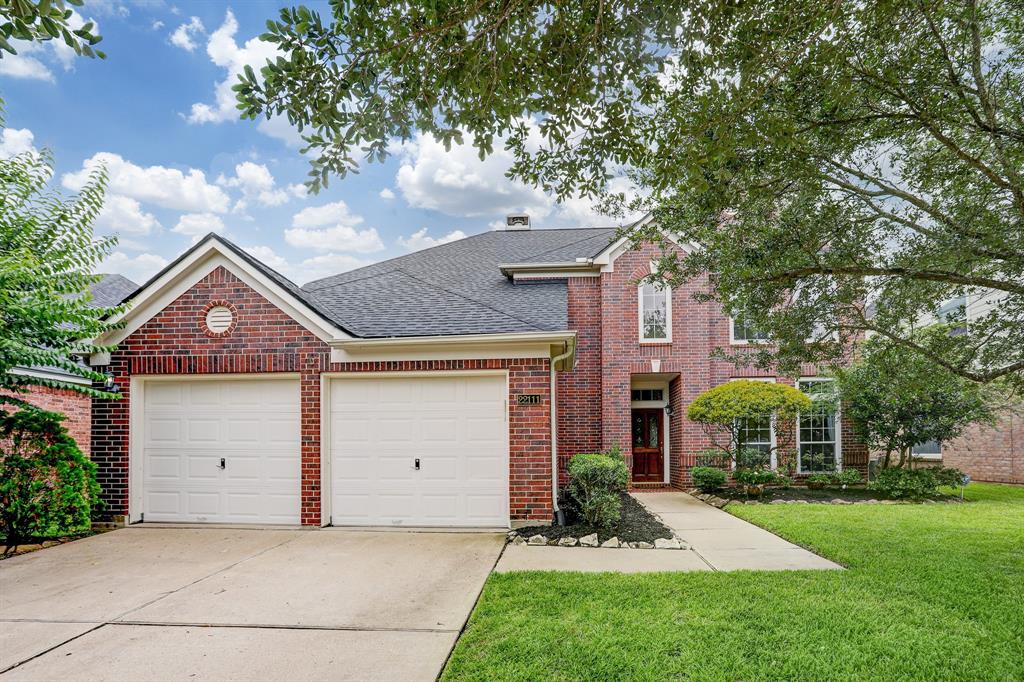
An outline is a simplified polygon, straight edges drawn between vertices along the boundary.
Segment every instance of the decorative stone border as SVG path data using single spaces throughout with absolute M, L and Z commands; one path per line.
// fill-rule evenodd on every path
M 610 538 L 602 543 L 598 543 L 598 537 L 596 533 L 578 538 L 568 537 L 550 539 L 541 534 L 534 535 L 527 539 L 512 530 L 507 535 L 508 542 L 514 545 L 607 548 L 632 549 L 656 549 L 685 550 L 689 549 L 688 545 L 678 538 L 657 538 L 653 544 L 648 542 L 624 542 L 615 537 Z

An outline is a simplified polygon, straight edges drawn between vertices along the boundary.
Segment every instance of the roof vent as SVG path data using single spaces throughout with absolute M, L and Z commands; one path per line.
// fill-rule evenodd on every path
M 527 214 L 511 214 L 506 216 L 506 230 L 510 231 L 521 230 L 527 230 L 531 229 L 531 225 L 530 216 Z

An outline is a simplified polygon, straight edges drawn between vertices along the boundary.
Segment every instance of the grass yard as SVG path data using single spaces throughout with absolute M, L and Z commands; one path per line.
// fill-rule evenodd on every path
M 444 679 L 619 679 L 778 680 L 807 679 L 1024 680 L 1024 488 L 974 483 L 966 489 L 970 504 L 870 506 L 769 505 L 729 507 L 736 514 L 848 567 L 848 571 L 657 574 L 644 575 L 541 573 L 493 574 L 445 672 Z

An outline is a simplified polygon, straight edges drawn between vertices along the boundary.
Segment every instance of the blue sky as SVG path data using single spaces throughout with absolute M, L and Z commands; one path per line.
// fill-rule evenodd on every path
M 227 92 L 244 63 L 262 64 L 272 48 L 254 39 L 283 3 L 252 0 L 231 3 L 158 0 L 88 0 L 79 15 L 98 23 L 107 60 L 82 59 L 57 44 L 19 46 L 19 56 L 0 58 L 0 92 L 6 107 L 0 155 L 48 147 L 57 162 L 54 183 L 70 192 L 78 188 L 91 168 L 104 163 L 110 175 L 107 204 L 97 224 L 97 232 L 120 234 L 120 246 L 104 267 L 142 282 L 208 231 L 219 231 L 299 283 L 451 239 L 492 229 L 508 212 L 529 212 L 536 227 L 569 227 L 613 223 L 593 213 L 587 201 L 558 205 L 540 192 L 504 178 L 510 160 L 503 152 L 481 163 L 472 149 L 455 149 L 448 154 L 432 138 L 416 136 L 384 164 L 365 164 L 358 175 L 331 182 L 331 187 L 312 197 L 302 191 L 308 164 L 299 152 L 299 139 L 284 121 L 258 122 L 237 120 Z

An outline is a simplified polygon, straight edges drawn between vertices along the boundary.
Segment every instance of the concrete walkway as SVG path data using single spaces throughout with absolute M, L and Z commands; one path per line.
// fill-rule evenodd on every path
M 658 492 L 654 493 L 635 493 L 634 497 L 657 516 L 691 547 L 692 551 L 716 571 L 746 570 L 776 570 L 843 569 L 838 565 L 761 528 L 705 503 L 685 493 L 679 492 Z
M 787 570 L 842 569 L 842 567 L 758 527 L 681 492 L 658 492 L 654 493 L 633 493 L 635 497 L 689 545 L 689 550 L 617 549 L 546 546 L 508 545 L 495 568 L 495 572 L 532 571 L 608 572 L 629 573 L 757 570 Z
M 4 680 L 166 680 L 170 679 L 265 680 L 433 680 L 439 674 L 505 542 L 501 533 L 446 533 L 156 528 L 132 527 L 0 561 L 0 671 Z

